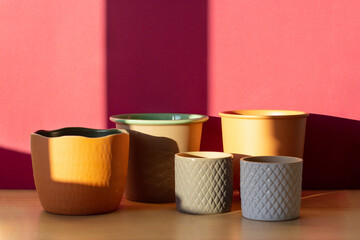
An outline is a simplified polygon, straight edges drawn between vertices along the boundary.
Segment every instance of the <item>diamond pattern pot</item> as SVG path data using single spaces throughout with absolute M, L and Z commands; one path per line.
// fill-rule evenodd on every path
M 230 211 L 232 202 L 232 155 L 230 154 L 217 152 L 189 152 L 185 153 L 180 153 L 175 155 L 175 189 L 177 210 L 181 212 L 196 214 L 210 214 L 221 213 Z
M 244 217 L 255 220 L 274 221 L 290 220 L 298 217 L 300 209 L 301 197 L 302 165 L 302 159 L 293 157 L 273 156 L 265 157 L 249 157 L 241 159 L 240 163 L 241 175 L 241 203 L 242 213 Z

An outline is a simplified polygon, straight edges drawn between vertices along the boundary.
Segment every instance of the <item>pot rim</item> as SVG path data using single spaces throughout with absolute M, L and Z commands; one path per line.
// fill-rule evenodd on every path
M 288 156 L 248 156 L 240 159 L 240 161 L 247 163 L 254 164 L 261 164 L 276 165 L 293 164 L 297 164 L 303 162 L 303 159 L 298 157 Z
M 225 118 L 235 118 L 246 119 L 251 118 L 262 119 L 267 118 L 271 119 L 278 118 L 305 118 L 309 116 L 309 113 L 301 111 L 289 110 L 268 110 L 254 109 L 252 110 L 236 110 L 224 111 L 219 113 L 220 116 Z
M 174 157 L 179 158 L 183 160 L 196 161 L 200 161 L 219 160 L 231 158 L 232 160 L 233 156 L 233 155 L 229 153 L 213 151 L 191 151 L 187 152 L 184 152 L 176 153 Z M 205 156 L 208 155 L 210 156 Z
M 39 130 L 31 134 L 33 135 L 37 135 L 46 138 L 53 138 L 72 137 L 96 138 L 103 138 L 119 134 L 128 134 L 127 130 L 121 129 L 112 128 L 110 129 L 97 129 L 78 127 L 64 127 L 66 128 L 62 128 L 54 130 Z
M 113 115 L 109 117 L 112 122 L 133 125 L 174 125 L 178 124 L 197 123 L 201 123 L 207 121 L 209 117 L 205 115 L 196 114 L 174 113 L 135 113 L 131 114 L 125 114 Z

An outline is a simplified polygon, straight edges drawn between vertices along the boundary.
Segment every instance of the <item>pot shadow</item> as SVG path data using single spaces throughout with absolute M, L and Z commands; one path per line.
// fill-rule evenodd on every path
M 308 117 L 307 124 L 304 157 L 303 180 L 303 189 L 360 189 L 360 184 L 359 178 L 360 174 L 359 148 L 360 146 L 360 121 L 330 116 L 317 114 L 312 114 Z
M 276 153 L 276 155 L 283 156 L 303 157 L 305 137 L 306 131 L 306 118 L 302 117 L 295 117 L 293 118 L 279 118 L 272 122 L 272 126 L 263 134 L 267 137 L 267 141 L 271 142 L 271 146 L 262 146 L 263 151 Z M 258 134 L 262 134 L 262 132 L 258 132 Z
M 246 157 L 250 156 L 249 155 L 241 154 L 233 154 L 233 172 L 234 170 L 233 175 L 233 189 L 240 192 L 240 162 L 241 158 Z
M 305 135 L 303 173 L 303 189 L 360 189 L 360 183 L 359 178 L 360 174 L 360 164 L 358 151 L 360 144 L 360 121 L 330 116 L 311 113 L 307 119 Z M 201 145 L 201 150 L 214 151 L 222 151 L 222 142 L 221 117 L 210 117 L 209 121 L 204 123 L 203 134 Z M 239 191 L 239 159 L 245 155 L 234 154 L 234 189 Z
M 135 201 L 158 203 L 175 202 L 175 188 L 174 155 L 180 151 L 176 141 L 165 137 L 158 137 L 127 129 L 130 135 L 130 152 L 128 174 L 126 188 L 125 190 L 127 199 Z
M 0 189 L 35 189 L 32 168 L 31 158 L 30 154 L 23 153 L 2 148 L 0 148 Z
M 201 142 L 201 146 L 200 147 L 201 151 L 217 151 L 222 152 L 223 150 L 222 138 L 221 123 L 221 118 L 219 117 L 209 116 L 209 120 L 203 123 Z
M 200 151 L 216 151 L 223 152 L 222 132 L 221 127 L 221 118 L 219 117 L 209 116 L 209 120 L 203 124 L 202 136 L 201 140 L 201 144 Z M 233 189 L 238 192 L 240 188 L 240 159 L 249 155 L 231 153 L 234 155 L 233 160 Z

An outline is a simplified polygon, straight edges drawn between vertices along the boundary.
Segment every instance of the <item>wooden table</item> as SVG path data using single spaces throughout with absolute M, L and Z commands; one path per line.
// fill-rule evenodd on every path
M 146 204 L 133 202 L 123 199 L 118 210 L 109 214 L 86 216 L 66 216 L 51 214 L 43 211 L 35 190 L 0 190 L 0 239 L 9 240 L 44 239 L 48 240 L 55 239 L 177 239 L 320 239 L 360 239 L 360 190 L 324 191 L 303 191 L 300 219 L 282 222 L 264 222 L 248 220 L 242 217 L 238 197 L 234 198 L 232 211 L 225 214 L 196 216 L 180 213 L 175 210 L 175 204 Z

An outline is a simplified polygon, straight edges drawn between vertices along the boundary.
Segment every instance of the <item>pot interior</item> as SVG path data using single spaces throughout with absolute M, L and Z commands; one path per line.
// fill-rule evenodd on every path
M 285 156 L 255 156 L 251 157 L 246 157 L 241 159 L 242 161 L 254 163 L 258 163 L 275 164 L 285 164 L 302 162 L 303 161 L 301 158 Z
M 184 158 L 195 159 L 220 159 L 232 157 L 232 154 L 221 152 L 217 152 L 199 151 L 195 152 L 195 151 L 193 152 L 187 152 L 177 153 L 176 156 Z
M 232 111 L 225 111 L 220 113 L 220 116 L 224 116 L 240 118 L 247 117 L 253 118 L 274 117 L 274 118 L 279 117 L 307 117 L 308 113 L 300 111 L 286 110 L 234 110 Z
M 70 127 L 68 128 L 64 128 L 56 130 L 51 131 L 41 130 L 36 131 L 35 133 L 42 136 L 50 138 L 52 137 L 73 136 L 80 136 L 92 138 L 103 137 L 114 134 L 122 133 L 122 131 L 117 129 L 103 129 L 105 130 L 99 129 L 94 129 L 75 127 Z

